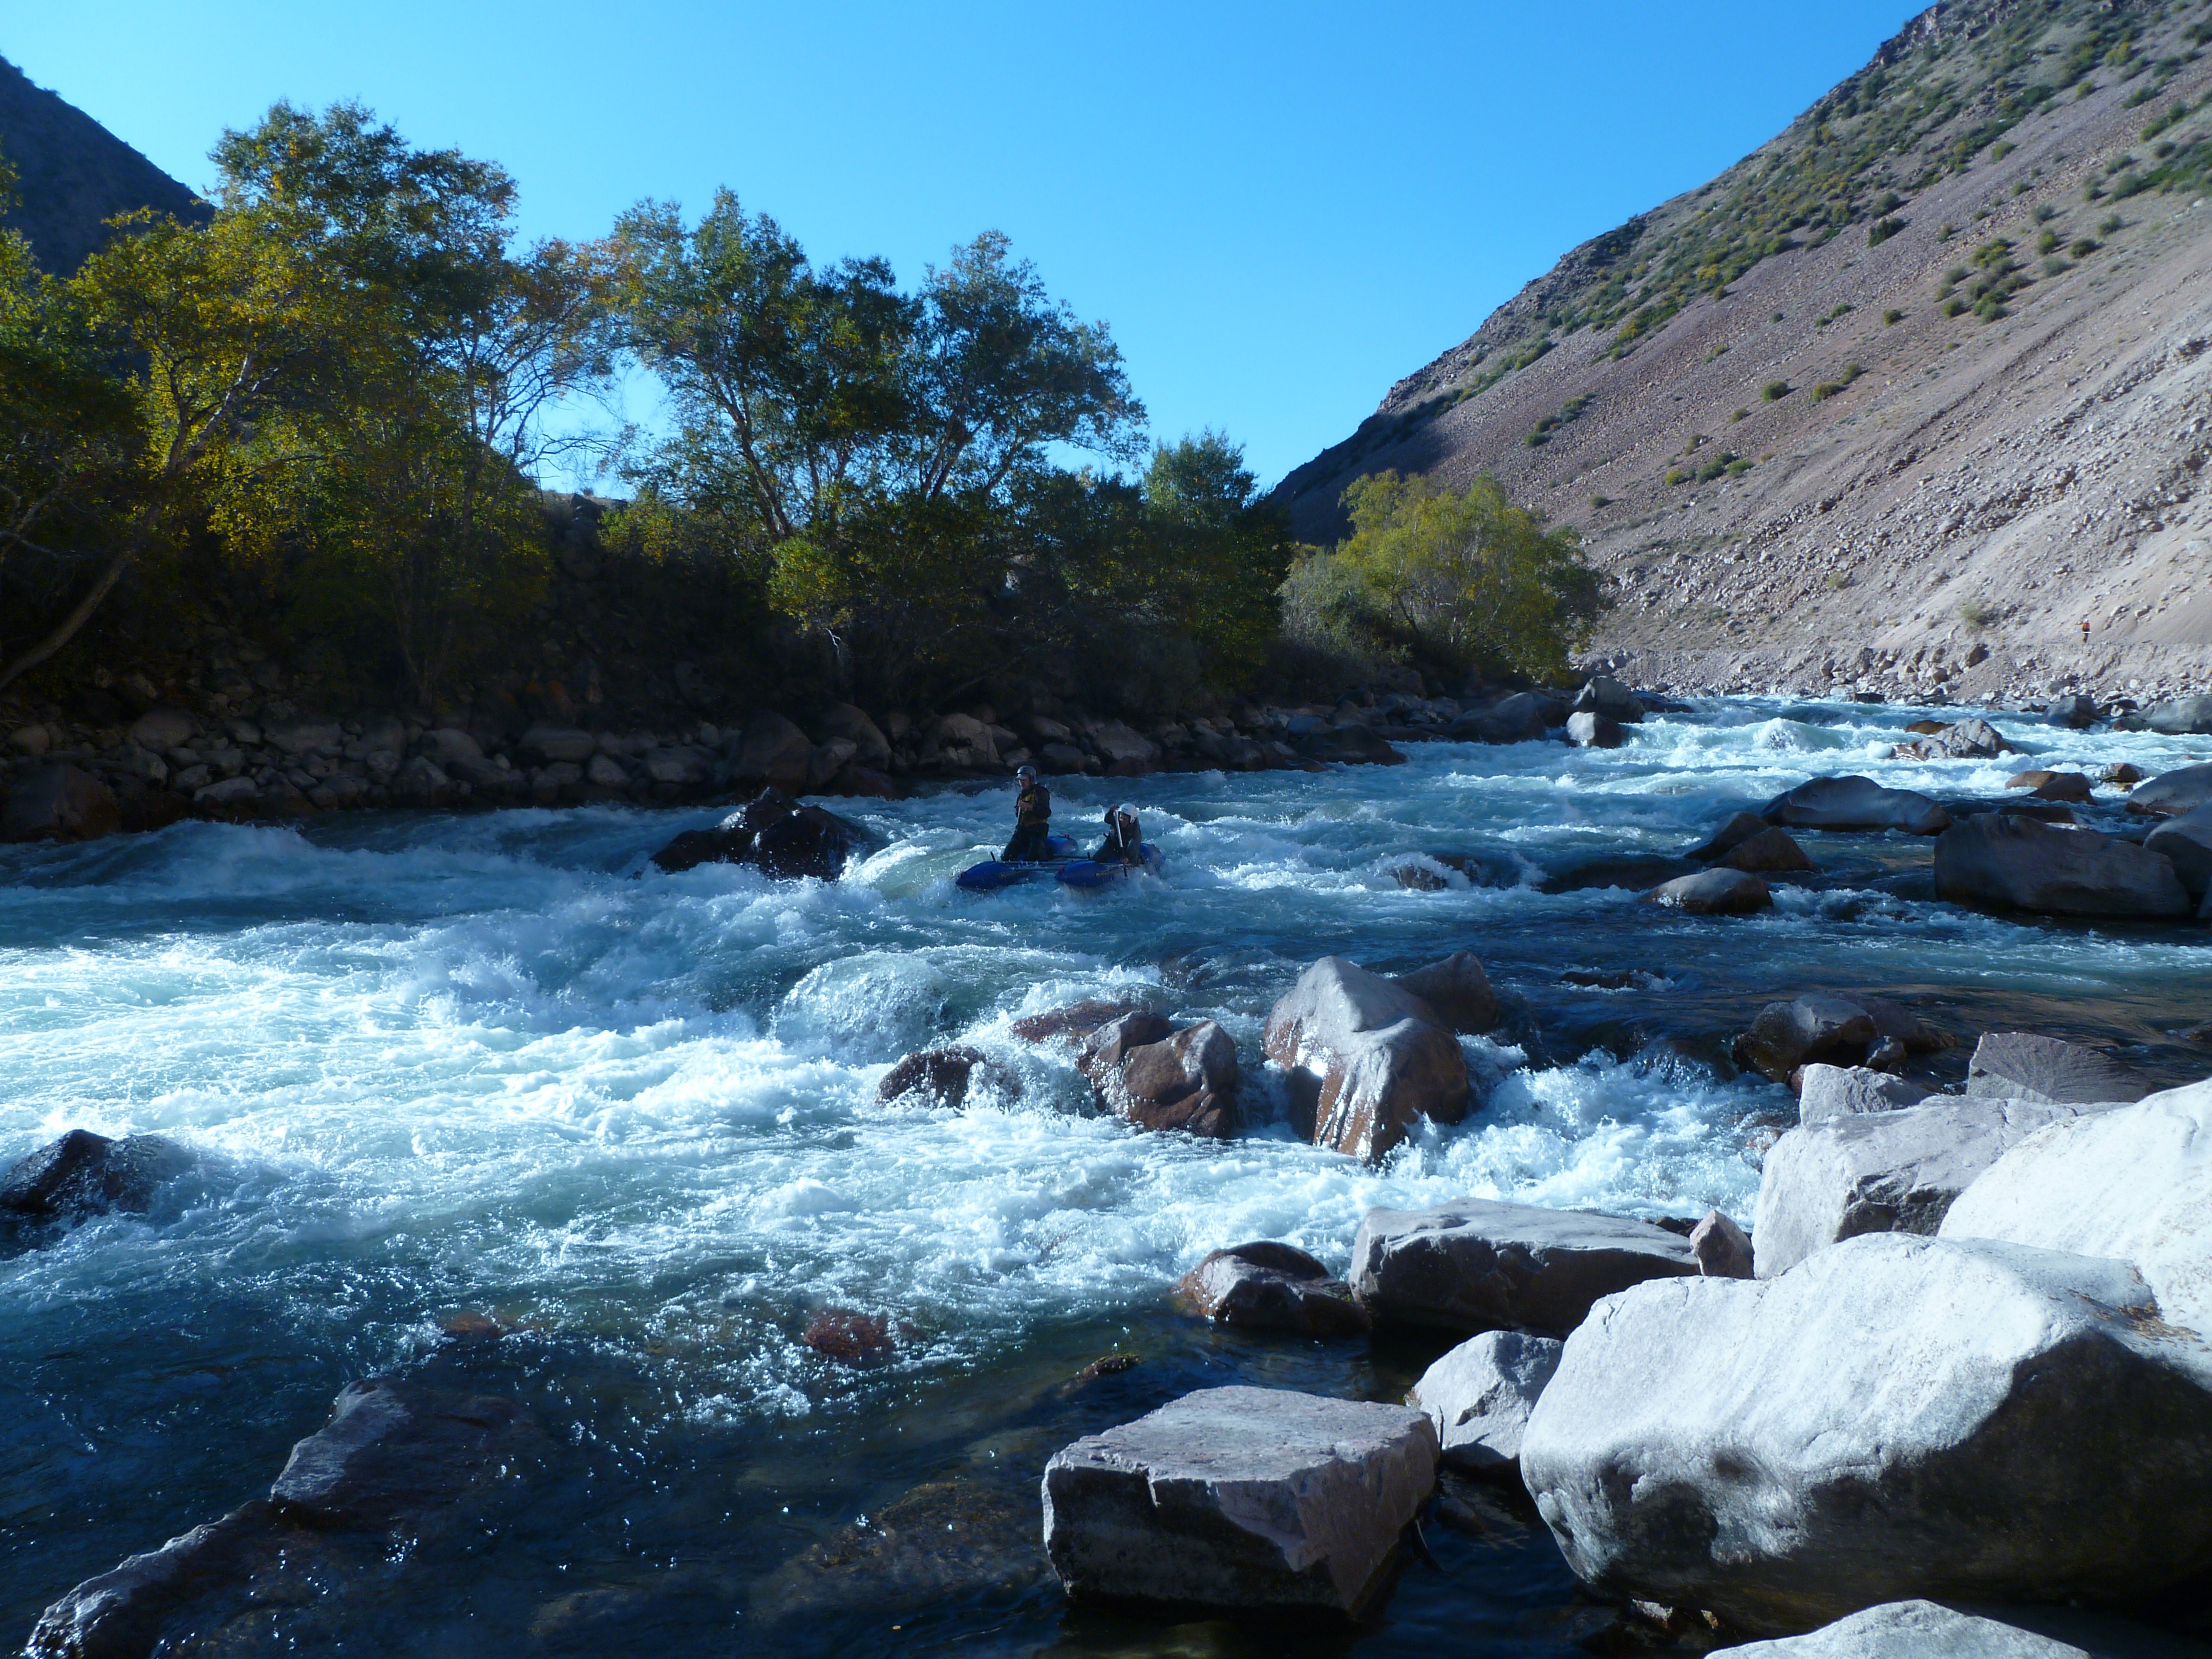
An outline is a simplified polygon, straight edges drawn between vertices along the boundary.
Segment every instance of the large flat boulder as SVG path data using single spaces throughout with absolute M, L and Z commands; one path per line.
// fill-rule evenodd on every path
M 1543 739 L 1550 726 L 1559 724 L 1565 716 L 1558 702 L 1526 692 L 1510 695 L 1488 708 L 1464 714 L 1450 727 L 1450 736 L 1495 744 L 1506 744 Z
M 1579 1324 L 1595 1299 L 1655 1277 L 1698 1273 L 1699 1267 L 1687 1239 L 1651 1224 L 1627 1218 L 1469 1198 L 1418 1210 L 1371 1210 L 1364 1216 L 1355 1237 L 1347 1281 L 1377 1323 L 1425 1327 L 1470 1336 L 1489 1329 L 1519 1328 L 1561 1336 Z
M 732 779 L 742 785 L 760 784 L 795 793 L 806 787 L 814 747 L 813 742 L 801 728 L 780 713 L 766 712 L 754 715 L 738 736 L 724 744 Z
M 2212 1650 L 2131 1622 L 2068 1609 L 2024 1607 L 1980 1611 L 1916 1599 L 1872 1607 L 1806 1635 L 1753 1642 L 1715 1650 L 1711 1659 L 2204 1659 Z
M 1832 1117 L 1785 1132 L 1765 1153 L 1753 1228 L 1759 1278 L 1775 1278 L 1815 1253 L 1858 1235 L 1879 1232 L 1936 1233 L 1960 1194 L 2010 1148 L 2043 1127 L 2077 1115 L 2079 1107 L 2002 1099 L 1940 1097 L 1888 1112 Z
M 2137 784 L 2130 794 L 2126 809 L 2132 813 L 2165 817 L 2179 816 L 2212 803 L 2212 763 L 2203 763 L 2166 772 Z
M 1804 1065 L 1799 1098 L 1800 1122 L 1808 1126 L 1839 1117 L 1892 1111 L 1923 1103 L 1933 1091 L 1901 1078 L 1862 1066 L 1846 1066 L 1815 1062 Z
M 1560 1340 L 1519 1331 L 1486 1331 L 1452 1349 L 1428 1367 L 1408 1395 L 1408 1402 L 1429 1413 L 1437 1425 L 1443 1463 L 1463 1473 L 1487 1475 L 1516 1471 L 1521 1445 L 1529 1414 L 1559 1363 L 1565 1345 Z
M 75 766 L 58 763 L 37 767 L 20 775 L 7 793 L 4 806 L 0 806 L 0 842 L 27 842 L 50 840 L 70 843 L 94 840 L 115 832 L 120 827 L 120 805 L 113 791 L 106 784 Z
M 1177 1283 L 1176 1296 L 1192 1310 L 1224 1326 L 1319 1337 L 1364 1334 L 1370 1322 L 1346 1285 L 1310 1254 L 1275 1241 L 1260 1241 L 1212 1252 Z
M 2142 843 L 2146 850 L 2166 858 L 2191 896 L 2202 901 L 2212 885 L 2212 804 L 2168 817 L 2154 828 Z
M 1852 832 L 1878 832 L 1893 830 L 1913 835 L 1936 835 L 1950 826 L 1951 817 L 1935 799 L 1916 792 L 1886 788 L 1862 775 L 1813 779 L 1775 798 L 1762 809 L 1760 815 L 1771 823 L 1793 828 Z
M 1387 1592 L 1403 1531 L 1434 1486 L 1439 1450 L 1433 1421 L 1419 1409 L 1233 1386 L 1194 1392 L 1135 1421 L 1066 1445 L 1048 1462 L 1042 1484 L 1045 1542 L 1054 1569 L 1071 1596 L 1231 1610 L 1301 1609 L 1358 1617 Z
M 2002 1097 L 2050 1103 L 2111 1103 L 2138 1101 L 2152 1091 L 2133 1073 L 2100 1049 L 2033 1033 L 1999 1032 L 1984 1034 L 1970 1060 L 1965 1092 L 1969 1097 Z
M 1934 864 L 1936 896 L 1949 902 L 2069 916 L 2123 919 L 2179 918 L 2190 915 L 2195 908 L 2169 860 L 2142 846 L 2089 829 L 2056 824 L 2015 814 L 1990 812 L 1968 817 L 1943 832 L 1936 843 Z
M 1936 1595 L 1970 1600 L 2134 1603 L 2212 1568 L 2212 1401 L 2207 1351 L 2197 1339 L 2160 1325 L 2144 1279 L 2124 1261 L 2011 1245 L 1890 1234 L 1852 1238 L 1774 1279 L 1662 1279 L 1602 1301 L 1573 1336 L 1531 1417 L 1522 1448 L 1522 1478 L 1574 1571 L 1605 1593 L 1713 1610 L 1753 1635 L 1799 1632 L 1879 1602 Z
M 2202 694 L 2161 702 L 2143 711 L 2142 720 L 2148 729 L 2166 735 L 2191 735 L 2212 733 L 2212 696 Z
M 1295 1110 L 1311 1142 L 1374 1162 L 1396 1146 L 1423 1116 L 1450 1123 L 1466 1115 L 1471 1092 L 1465 1057 L 1455 1037 L 1428 1005 L 1404 987 L 1340 957 L 1329 956 L 1312 964 L 1272 1011 L 1262 1038 L 1267 1056 L 1290 1073 Z

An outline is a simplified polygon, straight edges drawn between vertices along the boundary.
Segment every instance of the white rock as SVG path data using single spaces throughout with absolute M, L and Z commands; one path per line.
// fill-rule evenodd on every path
M 2205 1649 L 2131 1624 L 2061 1608 L 2003 1608 L 2004 1620 L 1916 1599 L 1873 1607 L 1807 1635 L 1734 1646 L 1716 1651 L 1711 1659 L 2202 1659 Z
M 2124 1103 L 2138 1100 L 2149 1091 L 2145 1085 L 2101 1050 L 2033 1033 L 2005 1032 L 1983 1035 L 1969 1063 L 1966 1095 L 2056 1103 Z
M 1601 1302 L 1571 1338 L 1522 1442 L 1522 1478 L 1575 1571 L 1606 1593 L 1715 1610 L 1753 1634 L 1788 1634 L 1881 1601 L 1934 1594 L 1991 1601 L 2072 1599 L 2106 1604 L 2136 1601 L 2212 1567 L 2212 1356 L 2195 1338 L 2158 1323 L 2148 1285 L 2124 1262 L 1999 1243 L 1886 1235 L 1852 1238 L 1776 1279 L 1658 1280 Z
M 1932 1091 L 1897 1077 L 1859 1066 L 1841 1066 L 1815 1062 L 1804 1066 L 1799 1105 L 1801 1124 L 1811 1125 L 1834 1118 L 1891 1111 L 1921 1103 Z
M 1422 1410 L 1278 1390 L 1232 1387 L 1196 1391 L 1133 1422 L 1066 1445 L 1049 1461 L 1043 1480 L 1044 1541 L 1055 1571 L 1071 1595 L 1229 1608 L 1319 1608 L 1358 1614 L 1386 1587 L 1402 1530 L 1433 1488 L 1439 1450 L 1435 1425 Z
M 1560 1340 L 1515 1331 L 1489 1331 L 1450 1350 L 1426 1370 L 1408 1396 L 1408 1402 L 1427 1412 L 1437 1425 L 1444 1463 L 1468 1473 L 1488 1474 L 1516 1467 L 1527 1419 L 1558 1364 L 1564 1345 Z

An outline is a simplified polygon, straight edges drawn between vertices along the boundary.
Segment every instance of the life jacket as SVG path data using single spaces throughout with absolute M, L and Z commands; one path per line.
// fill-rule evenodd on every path
M 1033 782 L 1021 788 L 1017 799 L 1017 820 L 1018 825 L 1042 827 L 1048 823 L 1050 813 L 1050 798 L 1048 789 L 1040 782 Z

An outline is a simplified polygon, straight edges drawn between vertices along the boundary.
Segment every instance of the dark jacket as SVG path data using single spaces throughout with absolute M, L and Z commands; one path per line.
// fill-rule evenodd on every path
M 1094 856 L 1095 861 L 1102 863 L 1117 862 L 1136 864 L 1141 861 L 1141 828 L 1133 818 L 1125 834 L 1119 820 L 1109 813 L 1106 836 Z
M 1024 828 L 1042 827 L 1048 824 L 1051 807 L 1049 793 L 1041 781 L 1034 781 L 1024 787 L 1018 793 L 1017 803 L 1017 823 Z

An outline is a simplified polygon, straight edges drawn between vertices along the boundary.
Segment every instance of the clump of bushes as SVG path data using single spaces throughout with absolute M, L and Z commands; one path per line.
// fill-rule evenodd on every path
M 1787 381 L 1777 380 L 1765 384 L 1761 390 L 1762 402 L 1775 402 L 1789 395 L 1793 389 Z

